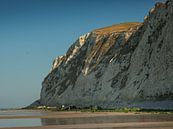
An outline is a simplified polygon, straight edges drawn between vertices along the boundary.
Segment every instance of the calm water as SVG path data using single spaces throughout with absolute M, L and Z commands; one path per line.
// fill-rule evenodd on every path
M 41 116 L 45 114 L 45 112 L 43 111 L 36 111 L 30 110 L 32 111 L 26 110 L 0 110 L 0 116 Z
M 40 119 L 36 118 L 32 118 L 28 119 L 0 119 L 0 128 L 3 127 L 17 127 L 32 126 L 41 126 L 42 124 Z
M 14 119 L 0 119 L 0 128 L 3 127 L 16 127 L 31 126 L 41 126 L 42 124 L 41 120 L 40 118 L 36 118 L 20 119 L 16 119 L 12 118 Z M 20 110 L 0 110 L 0 117 L 5 116 L 9 117 L 12 116 L 10 117 L 21 116 L 41 116 L 46 115 L 46 112 L 40 111 L 36 111 Z
M 83 124 L 102 123 L 117 123 L 136 122 L 164 122 L 173 121 L 173 116 L 172 114 L 168 115 L 164 114 L 156 115 L 149 114 L 147 115 L 125 115 L 105 116 L 87 117 L 82 117 L 64 118 L 31 118 L 15 119 L 17 118 L 9 119 L 0 119 L 0 128 L 5 127 L 14 127 L 29 126 L 33 126 L 52 125 L 62 125 L 79 124 Z M 47 113 L 48 112 L 36 111 L 0 111 L 0 116 L 13 116 L 11 117 L 18 116 L 37 116 L 46 115 Z

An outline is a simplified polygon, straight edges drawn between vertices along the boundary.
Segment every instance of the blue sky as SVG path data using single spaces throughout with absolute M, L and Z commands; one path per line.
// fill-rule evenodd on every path
M 153 7 L 158 0 L 0 0 L 0 108 L 22 107 L 27 105 L 39 98 L 41 87 L 41 82 L 48 73 L 51 67 L 52 62 L 55 57 L 59 55 L 63 55 L 71 44 L 80 36 L 94 29 L 118 23 L 125 22 L 136 21 L 142 22 L 149 9 Z

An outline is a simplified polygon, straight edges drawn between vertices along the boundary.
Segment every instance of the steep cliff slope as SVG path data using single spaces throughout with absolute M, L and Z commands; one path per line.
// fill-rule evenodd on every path
M 150 107 L 149 103 L 153 104 L 157 102 L 159 104 L 163 102 L 170 105 L 165 106 L 165 104 L 161 104 L 160 107 L 169 108 L 173 108 L 173 35 L 173 1 L 171 0 L 164 3 L 157 3 L 154 8 L 150 10 L 149 15 L 145 19 L 143 23 L 125 23 L 99 29 L 93 31 L 81 37 L 72 45 L 64 56 L 60 56 L 55 59 L 53 63 L 51 72 L 47 76 L 42 83 L 42 87 L 40 101 L 41 105 L 58 106 L 62 105 L 69 106 L 84 107 L 93 106 L 97 106 L 105 108 L 109 108 L 123 106 L 141 106 Z

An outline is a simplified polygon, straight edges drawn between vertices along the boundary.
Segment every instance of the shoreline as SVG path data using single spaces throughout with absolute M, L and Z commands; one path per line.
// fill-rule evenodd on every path
M 44 113 L 41 115 L 35 115 L 27 116 L 29 115 L 21 116 L 16 116 L 18 115 L 10 116 L 0 116 L 0 119 L 16 119 L 31 118 L 73 118 L 88 117 L 94 117 L 105 116 L 109 115 L 107 116 L 122 115 L 120 116 L 125 115 L 143 115 L 148 113 L 135 114 L 137 113 L 133 112 L 126 113 L 122 112 L 89 112 L 73 111 L 56 111 L 34 110 L 17 110 L 18 112 L 27 111 L 35 112 L 37 111 L 39 112 L 40 111 Z M 45 116 L 44 114 L 45 112 Z
M 0 115 L 0 120 L 3 119 L 19 119 L 36 118 L 75 118 L 92 117 L 96 117 L 113 116 L 126 116 L 147 115 L 171 115 L 172 117 L 173 112 L 113 112 L 105 111 L 101 112 L 103 111 L 94 112 L 88 111 L 84 112 L 78 111 L 59 111 L 43 110 L 35 110 L 31 109 L 27 110 L 28 109 L 21 109 L 23 110 L 17 109 L 19 110 L 6 110 L 9 111 L 18 113 L 27 112 L 41 112 L 41 114 L 35 115 L 5 115 L 7 116 Z
M 39 115 L 24 115 L 20 116 L 15 115 L 11 116 L 6 116 L 0 115 L 0 119 L 5 119 L 28 118 L 56 118 L 58 114 L 59 119 L 60 118 L 64 118 L 67 117 L 63 115 L 69 114 L 74 115 L 75 113 L 75 117 L 80 117 L 77 115 L 82 114 L 83 117 L 87 117 L 89 113 L 92 117 L 92 115 L 99 115 L 97 116 L 104 115 L 143 115 L 148 114 L 146 115 L 161 114 L 165 114 L 170 115 L 168 114 L 173 114 L 173 110 L 153 109 L 145 109 L 133 108 L 129 108 L 111 109 L 94 109 L 90 108 L 86 109 L 87 108 L 83 109 L 56 109 L 46 108 L 42 109 L 32 108 L 26 109 L 28 108 L 20 108 L 16 109 L 5 109 L 1 110 L 0 108 L 0 111 L 9 112 L 29 112 L 42 113 Z M 50 115 L 44 115 L 45 113 Z M 86 116 L 84 115 L 87 114 Z

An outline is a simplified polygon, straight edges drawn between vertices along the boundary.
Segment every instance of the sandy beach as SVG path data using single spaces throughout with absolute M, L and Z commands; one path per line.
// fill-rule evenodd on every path
M 27 111 L 15 111 L 11 112 L 7 115 L 1 114 L 0 117 L 0 129 L 97 129 L 135 129 L 167 129 L 172 129 L 173 127 L 173 114 L 161 114 L 139 113 L 130 113 L 108 112 L 93 112 L 95 113 L 89 112 L 61 112 L 33 111 L 29 111 L 25 110 Z M 16 125 L 11 125 L 8 128 L 8 124 L 6 127 L 1 126 L 1 121 L 4 120 L 6 121 L 10 124 L 11 120 Z M 16 120 L 19 122 L 23 120 L 25 120 L 27 124 L 22 126 L 17 124 Z M 31 120 L 37 120 L 40 122 L 32 125 L 32 121 L 28 126 L 27 122 Z M 9 123 L 8 120 L 10 121 Z

